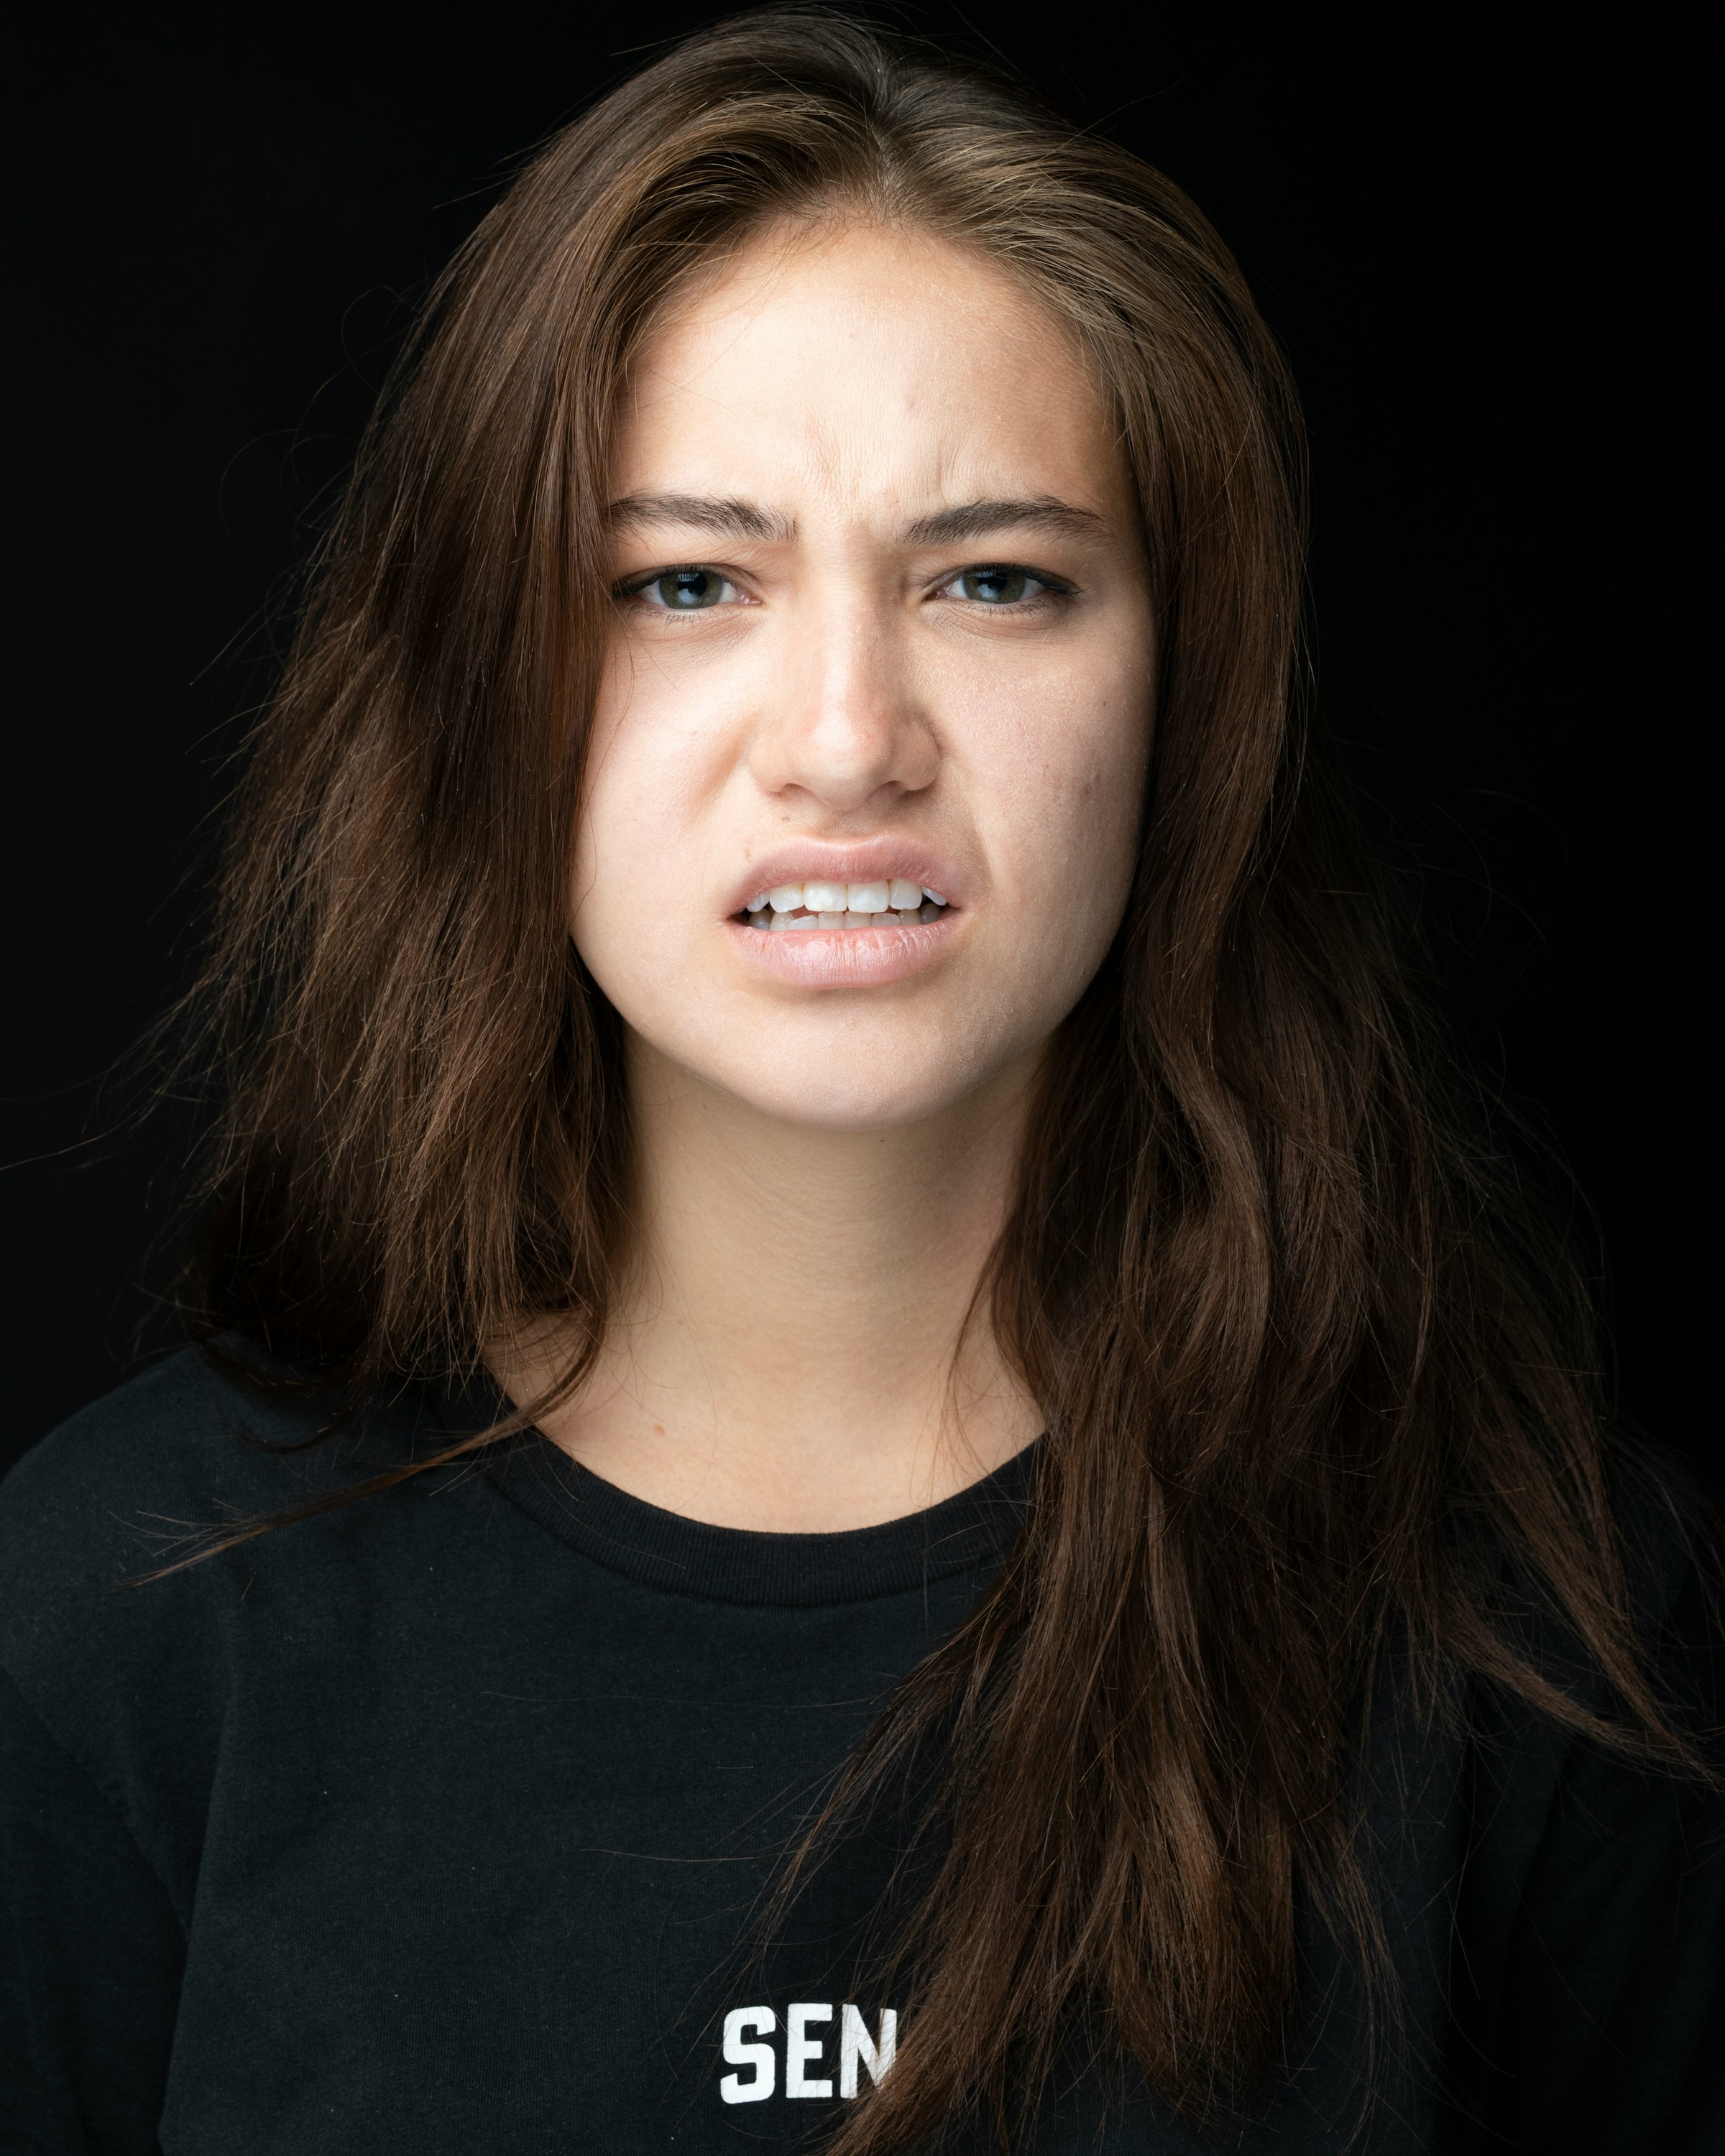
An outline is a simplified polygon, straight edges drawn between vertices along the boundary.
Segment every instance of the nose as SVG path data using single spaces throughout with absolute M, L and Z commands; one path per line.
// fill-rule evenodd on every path
M 860 596 L 848 603 L 838 603 L 814 611 L 796 628 L 794 651 L 780 651 L 780 679 L 773 690 L 770 711 L 752 737 L 748 761 L 756 782 L 773 797 L 801 794 L 831 815 L 847 817 L 878 810 L 931 784 L 939 766 L 939 745 L 910 680 L 906 653 L 892 624 Z

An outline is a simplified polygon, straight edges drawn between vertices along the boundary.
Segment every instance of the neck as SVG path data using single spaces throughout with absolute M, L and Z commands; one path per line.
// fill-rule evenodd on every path
M 1002 1362 L 984 1307 L 967 1324 L 978 1280 L 1007 1214 L 1028 1106 L 1032 1065 L 1021 1065 L 923 1122 L 888 1130 L 836 1131 L 783 1122 L 694 1078 L 635 1040 L 629 1057 L 638 1177 L 635 1248 L 603 1349 L 583 1390 L 542 1423 L 547 1435 L 595 1472 L 650 1503 L 713 1523 L 770 1531 L 829 1531 L 875 1523 L 935 1504 L 996 1467 L 1038 1435 L 1036 1409 Z M 518 1402 L 544 1389 L 556 1375 L 557 1339 L 549 1333 L 493 1358 L 499 1376 Z

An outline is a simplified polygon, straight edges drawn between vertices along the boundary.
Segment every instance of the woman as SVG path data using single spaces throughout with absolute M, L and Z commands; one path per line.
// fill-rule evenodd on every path
M 1718 2130 L 1718 1804 L 1697 1718 L 1701 1594 L 1666 1480 L 1605 1443 L 1560 1267 L 1470 1143 L 1315 762 L 1301 708 L 1300 434 L 1279 357 L 1220 242 L 1168 182 L 998 83 L 829 17 L 766 14 L 673 50 L 548 144 L 444 278 L 360 459 L 238 809 L 208 991 L 222 1093 L 187 1301 L 197 1344 L 48 1440 L 4 1489 L 8 2146 L 109 2151 L 840 2148 L 1680 2148 Z

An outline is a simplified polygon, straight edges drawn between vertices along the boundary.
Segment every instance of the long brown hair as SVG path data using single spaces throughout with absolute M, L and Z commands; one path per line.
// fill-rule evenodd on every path
M 1048 1426 L 1036 1493 L 1019 1546 L 972 1620 L 912 1676 L 850 1769 L 841 1810 L 940 1736 L 947 1765 L 940 1860 L 912 1929 L 916 2015 L 895 2072 L 839 2133 L 851 2156 L 913 2143 L 965 2110 L 1034 2090 L 1076 2018 L 1090 2018 L 1175 2105 L 1196 2116 L 1270 2058 L 1293 1992 L 1299 1895 L 1369 1959 L 1376 1924 L 1347 1794 L 1362 1698 L 1390 1647 L 1431 1686 L 1483 1678 L 1641 1756 L 1683 1757 L 1643 1674 L 1614 1532 L 1584 1311 L 1448 1101 L 1442 1045 L 1421 1016 L 1312 743 L 1301 642 L 1303 448 L 1287 372 L 1234 261 L 1197 208 L 1154 170 L 1003 81 L 849 19 L 795 10 L 746 16 L 670 50 L 542 149 L 441 278 L 364 444 L 238 805 L 208 982 L 223 1092 L 188 1304 L 203 1337 L 234 1330 L 350 1389 L 462 1369 L 524 1312 L 556 1312 L 583 1342 L 557 1396 L 578 1383 L 603 1334 L 626 1222 L 630 1137 L 615 1019 L 580 967 L 566 930 L 566 868 L 608 606 L 602 519 L 610 429 L 634 351 L 678 280 L 769 221 L 845 211 L 928 228 L 1004 266 L 1075 331 L 1112 397 L 1139 495 L 1159 633 L 1156 746 L 1127 917 L 1102 968 L 1054 1044 L 1013 1214 L 981 1293 Z M 1604 1722 L 1529 1659 L 1490 1583 L 1506 1571 L 1562 1620 L 1619 1704 Z

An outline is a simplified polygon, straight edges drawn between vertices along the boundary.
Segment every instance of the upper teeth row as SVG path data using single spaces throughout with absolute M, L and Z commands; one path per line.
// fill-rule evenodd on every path
M 925 898 L 936 906 L 947 903 L 941 896 L 904 878 L 870 882 L 804 882 L 778 886 L 749 899 L 747 911 L 755 914 L 770 906 L 774 912 L 787 913 L 805 907 L 811 912 L 878 913 L 919 908 Z

